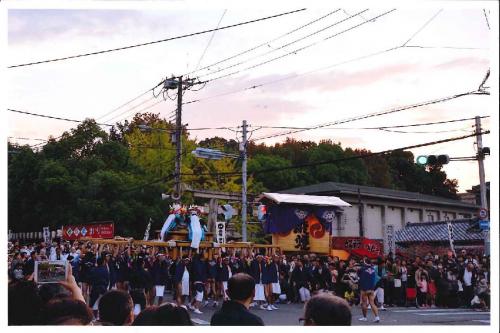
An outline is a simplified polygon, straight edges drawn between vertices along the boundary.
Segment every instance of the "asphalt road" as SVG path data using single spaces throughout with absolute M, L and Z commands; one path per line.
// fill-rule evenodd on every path
M 417 309 L 413 307 L 405 308 L 400 307 L 390 308 L 385 311 L 380 312 L 381 323 L 373 323 L 373 314 L 369 312 L 367 322 L 362 322 L 357 319 L 361 317 L 361 308 L 355 305 L 352 309 L 353 314 L 352 321 L 352 326 L 367 325 L 490 325 L 490 312 L 482 312 L 466 309 Z M 278 305 L 279 310 L 269 311 L 253 308 L 251 311 L 262 318 L 266 325 L 299 325 L 298 319 L 303 316 L 303 304 Z M 192 320 L 198 325 L 209 325 L 210 319 L 215 310 L 211 305 L 200 309 L 204 313 L 200 315 L 191 312 Z

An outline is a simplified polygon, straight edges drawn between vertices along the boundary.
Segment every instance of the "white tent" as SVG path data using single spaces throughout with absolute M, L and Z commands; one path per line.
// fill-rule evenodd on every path
M 275 193 L 263 193 L 263 196 L 279 204 L 282 203 L 286 203 L 301 204 L 323 206 L 351 207 L 351 205 L 337 197 L 333 196 L 326 196 L 304 195 L 287 194 Z

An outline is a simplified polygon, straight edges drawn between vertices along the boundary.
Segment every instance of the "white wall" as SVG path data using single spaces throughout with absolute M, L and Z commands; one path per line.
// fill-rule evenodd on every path
M 378 206 L 367 204 L 365 206 L 365 218 L 364 222 L 365 228 L 365 237 L 372 239 L 383 239 L 383 229 L 382 224 L 383 226 L 382 215 L 382 206 Z
M 409 223 L 414 223 L 423 222 L 420 220 L 421 210 L 422 209 L 408 208 L 406 210 L 406 219 L 405 223 L 411 222 Z
M 402 213 L 404 208 L 399 207 L 387 206 L 385 210 L 386 223 L 388 224 L 392 224 L 394 226 L 395 230 L 399 230 L 404 227 L 405 223 L 407 222 L 403 220 L 403 218 Z

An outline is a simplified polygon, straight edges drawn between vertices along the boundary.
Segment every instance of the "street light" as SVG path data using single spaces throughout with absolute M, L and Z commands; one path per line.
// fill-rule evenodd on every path
M 207 148 L 198 147 L 193 151 L 191 152 L 195 157 L 213 160 L 219 160 L 225 157 L 229 158 L 238 159 L 239 157 L 238 155 L 234 154 L 230 154 L 222 152 L 221 151 Z
M 243 156 L 243 160 L 242 177 L 243 179 L 242 184 L 242 237 L 244 242 L 248 241 L 247 240 L 246 233 L 246 199 L 247 185 L 246 176 L 247 178 L 246 169 L 246 150 L 243 145 L 243 150 L 240 146 L 241 155 L 231 154 L 225 153 L 218 150 L 206 148 L 198 147 L 192 152 L 193 155 L 199 158 L 214 160 L 219 160 L 225 157 L 228 158 L 237 159 Z

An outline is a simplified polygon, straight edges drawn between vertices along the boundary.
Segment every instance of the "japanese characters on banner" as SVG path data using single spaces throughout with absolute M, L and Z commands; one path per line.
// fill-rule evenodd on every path
M 47 244 L 51 242 L 51 234 L 49 228 L 50 227 L 43 227 L 43 241 Z
M 114 223 L 110 222 L 108 223 L 101 223 L 78 225 L 73 225 L 63 226 L 62 235 L 64 240 L 75 240 L 81 238 L 114 238 Z
M 215 234 L 216 243 L 222 244 L 226 243 L 226 222 L 216 222 L 216 236 Z
M 362 237 L 332 237 L 332 249 L 343 250 L 347 251 L 359 256 L 366 256 L 370 258 L 376 258 L 381 255 L 382 249 L 382 244 L 378 241 Z
M 391 252 L 394 254 L 395 248 L 394 228 L 394 226 L 392 225 L 386 225 L 386 237 L 384 247 L 384 253 L 387 254 Z

